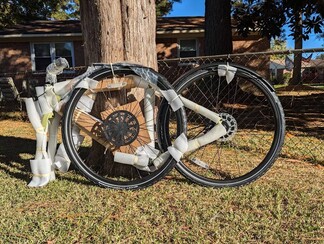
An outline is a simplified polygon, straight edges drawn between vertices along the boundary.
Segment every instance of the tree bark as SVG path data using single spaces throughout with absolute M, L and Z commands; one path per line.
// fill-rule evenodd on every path
M 156 46 L 155 38 L 156 34 L 156 23 L 155 2 L 152 0 L 95 0 L 91 1 L 87 0 L 81 0 L 80 5 L 82 30 L 83 34 L 85 51 L 85 60 L 88 65 L 95 62 L 104 62 L 108 63 L 122 61 L 135 62 L 157 69 Z
M 233 49 L 232 38 L 231 17 L 230 12 L 231 14 L 231 4 L 230 0 L 206 0 L 205 3 L 205 53 L 206 55 L 227 54 L 232 53 Z
M 123 61 L 139 63 L 157 70 L 156 40 L 155 42 L 156 30 L 156 22 L 155 1 L 151 0 L 95 0 L 91 1 L 87 0 L 80 0 L 81 21 L 85 51 L 85 61 L 87 65 L 97 62 L 106 63 L 111 63 Z M 86 163 L 97 170 L 103 171 L 112 176 L 120 176 L 131 177 L 137 174 L 135 169 L 131 166 L 114 163 L 112 152 L 105 152 L 105 148 L 94 141 L 94 144 Z M 99 116 L 100 112 L 105 109 L 105 96 L 98 95 L 93 108 L 92 114 Z M 115 104 L 122 105 L 125 101 L 117 101 L 118 95 L 112 99 Z

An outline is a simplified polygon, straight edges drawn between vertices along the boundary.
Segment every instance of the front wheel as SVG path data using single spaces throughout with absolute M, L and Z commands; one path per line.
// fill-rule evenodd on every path
M 65 108 L 62 129 L 63 142 L 68 156 L 77 168 L 83 175 L 96 184 L 105 187 L 119 189 L 138 189 L 152 185 L 168 173 L 175 166 L 175 161 L 169 154 L 165 154 L 158 146 L 156 135 L 159 128 L 156 127 L 156 118 L 159 108 L 159 100 L 163 97 L 161 91 L 172 89 L 166 80 L 157 73 L 147 68 L 141 67 L 132 67 L 116 66 L 113 71 L 109 65 L 98 70 L 81 82 L 98 83 L 94 88 L 80 87 L 75 90 Z M 185 132 L 185 118 L 184 109 L 180 108 L 174 114 L 180 133 Z
M 234 78 L 230 81 L 224 76 L 218 76 L 219 63 L 197 68 L 186 74 L 175 83 L 175 90 L 184 97 L 218 114 L 227 133 L 219 139 L 197 149 L 186 153 L 176 167 L 180 173 L 193 182 L 206 186 L 219 187 L 239 186 L 247 184 L 259 178 L 270 168 L 276 159 L 283 145 L 285 124 L 283 109 L 272 87 L 257 74 L 241 66 L 231 65 L 237 69 Z M 188 140 L 194 139 L 207 133 L 216 123 L 191 110 L 186 109 L 187 119 L 187 132 Z M 172 141 L 177 132 L 169 126 L 169 117 L 164 118 L 162 128 L 170 128 L 161 132 L 164 136 L 171 135 L 167 140 Z

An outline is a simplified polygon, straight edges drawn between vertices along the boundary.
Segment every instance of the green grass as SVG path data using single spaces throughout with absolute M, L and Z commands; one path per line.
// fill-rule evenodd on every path
M 0 181 L 2 185 L 0 192 L 0 243 L 108 243 L 112 242 L 123 243 L 286 243 L 324 243 L 324 167 L 297 160 L 280 158 L 265 176 L 252 184 L 241 188 L 221 189 L 214 189 L 200 186 L 190 183 L 174 171 L 165 179 L 151 187 L 140 191 L 119 191 L 101 188 L 92 184 L 73 170 L 65 174 L 57 174 L 57 180 L 42 188 L 32 189 L 26 186 L 30 179 L 29 159 L 33 158 L 35 142 L 31 126 L 23 121 L 9 119 L 0 121 Z

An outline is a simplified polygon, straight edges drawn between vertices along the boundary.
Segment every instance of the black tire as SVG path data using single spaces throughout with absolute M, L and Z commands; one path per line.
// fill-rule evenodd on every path
M 234 79 L 228 84 L 225 77 L 218 77 L 218 64 L 212 64 L 196 68 L 178 79 L 175 84 L 175 90 L 184 97 L 197 103 L 223 116 L 223 124 L 229 133 L 220 139 L 200 148 L 193 152 L 186 153 L 182 159 L 176 166 L 177 170 L 188 179 L 201 185 L 215 187 L 228 187 L 241 186 L 253 182 L 264 174 L 272 165 L 278 156 L 284 142 L 285 122 L 283 109 L 278 98 L 270 84 L 256 73 L 246 68 L 232 64 L 237 70 Z M 213 123 L 209 120 L 192 111 L 186 109 L 187 119 L 187 132 L 188 140 L 202 135 L 212 127 Z M 163 129 L 160 136 L 170 143 L 177 132 L 173 129 L 168 128 L 169 118 L 165 116 L 160 127 Z M 161 110 L 167 111 L 167 106 Z
M 162 178 L 174 167 L 175 163 L 172 157 L 169 157 L 164 164 L 153 172 L 148 172 L 137 168 L 132 165 L 122 165 L 116 162 L 112 151 L 108 150 L 93 139 L 93 135 L 86 134 L 81 130 L 81 134 L 86 137 L 83 141 L 81 145 L 75 145 L 72 131 L 74 127 L 75 116 L 79 112 L 80 100 L 84 94 L 92 91 L 82 88 L 74 90 L 65 108 L 62 129 L 62 134 L 63 140 L 68 156 L 79 171 L 87 178 L 96 184 L 104 187 L 118 189 L 138 189 L 150 186 Z M 125 89 L 118 90 L 116 94 L 112 95 L 112 91 L 97 93 L 95 102 L 89 114 L 100 120 L 105 121 L 105 127 L 101 122 L 97 129 L 99 134 L 117 148 L 113 153 L 120 151 L 124 145 L 128 154 L 135 153 L 135 147 L 131 143 L 135 142 L 139 145 L 143 145 L 146 143 L 143 134 L 147 135 L 143 131 L 148 131 L 148 127 L 143 127 L 139 119 L 133 119 L 139 116 L 144 116 L 143 106 L 139 104 L 136 112 L 131 107 L 121 108 L 122 105 L 128 106 L 131 98 L 134 99 L 134 95 L 129 95 L 130 91 L 138 92 L 141 88 L 133 88 L 137 90 Z M 128 75 L 137 75 L 132 68 L 115 66 L 112 73 L 110 66 L 99 69 L 88 77 L 98 81 L 111 78 L 117 79 L 122 79 Z M 167 80 L 152 70 L 146 70 L 153 73 L 158 79 L 155 88 L 163 90 L 172 89 Z M 177 129 L 182 132 L 186 131 L 184 109 L 182 108 L 174 113 L 178 125 L 182 125 Z M 127 127 L 114 127 L 110 123 L 114 119 L 118 119 L 115 124 L 123 120 L 124 124 L 127 123 Z M 112 99 L 124 95 L 125 100 L 123 104 L 114 104 Z M 101 111 L 112 111 L 106 118 L 101 118 Z M 121 138 L 117 136 L 118 132 L 125 130 L 122 134 L 122 143 L 115 138 Z M 124 121 L 128 121 L 127 116 L 131 116 L 133 124 Z M 112 106 L 112 108 L 107 110 L 107 106 Z M 102 106 L 104 100 L 106 106 Z M 125 119 L 119 119 L 125 115 Z M 98 98 L 102 101 L 97 103 Z M 130 128 L 134 129 L 131 134 Z M 151 159 L 150 164 L 153 164 Z

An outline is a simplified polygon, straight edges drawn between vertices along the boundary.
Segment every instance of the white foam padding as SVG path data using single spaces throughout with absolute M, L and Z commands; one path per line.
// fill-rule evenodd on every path
M 153 161 L 153 165 L 158 169 L 159 168 L 167 161 L 170 156 L 170 153 L 167 151 L 163 153 Z
M 135 154 L 137 155 L 141 155 L 146 154 L 149 158 L 153 160 L 156 159 L 160 152 L 158 149 L 156 149 L 153 147 L 149 145 L 143 145 L 145 146 L 138 147 Z
M 186 135 L 183 133 L 174 141 L 173 146 L 168 147 L 168 151 L 171 155 L 176 161 L 177 162 L 179 162 L 184 153 L 187 152 L 188 148 L 188 141 Z
M 220 122 L 220 118 L 218 114 L 208 109 L 181 96 L 180 97 L 180 98 L 183 103 L 185 107 L 196 112 L 196 113 L 200 114 L 216 123 L 218 123 Z
M 161 92 L 164 98 L 167 100 L 173 111 L 176 111 L 182 107 L 183 107 L 183 104 L 179 96 L 174 90 L 170 89 L 165 91 L 161 90 Z
M 136 86 L 136 87 L 140 88 L 144 88 L 145 89 L 149 87 L 149 85 L 147 81 L 146 81 L 142 78 L 138 76 L 132 75 L 131 75 L 127 77 L 131 77 L 133 80 Z
M 27 114 L 30 121 L 36 133 L 36 148 L 35 159 L 42 159 L 45 154 L 45 156 L 47 155 L 45 151 L 46 149 L 46 141 L 47 139 L 45 130 L 42 125 L 41 122 L 40 116 L 37 111 L 36 108 L 35 104 L 32 98 L 25 98 L 24 101 L 26 105 Z
M 114 159 L 114 161 L 119 163 L 136 166 L 144 167 L 148 166 L 149 161 L 149 157 L 145 154 L 139 155 L 130 154 L 119 152 L 115 152 Z
M 220 123 L 218 124 L 217 124 L 209 131 L 205 134 L 197 138 L 188 141 L 188 152 L 195 150 L 212 142 L 215 141 L 226 134 L 227 133 L 225 127 Z
M 71 161 L 68 156 L 67 154 L 63 143 L 61 143 L 57 151 L 54 159 L 54 163 L 57 169 L 62 172 L 67 172 L 69 168 Z M 84 138 L 84 136 L 80 135 L 80 130 L 77 126 L 73 126 L 72 129 L 72 136 L 74 144 L 77 149 L 80 147 L 83 142 Z
M 35 88 L 38 99 L 38 102 L 40 106 L 41 112 L 41 116 L 45 114 L 51 113 L 53 110 L 50 105 L 49 105 L 45 96 L 45 88 L 43 87 L 37 87 Z
M 76 88 L 77 88 L 93 89 L 97 87 L 98 81 L 87 77 L 86 77 L 80 81 L 76 86 Z
M 59 82 L 54 84 L 54 90 L 55 94 L 59 95 L 59 96 L 63 97 L 69 93 L 71 91 L 72 87 L 71 82 L 72 84 L 73 80 L 66 80 L 68 81 Z
M 145 88 L 144 103 L 144 111 L 146 126 L 151 141 L 150 145 L 154 147 L 155 136 L 154 127 L 154 116 L 155 96 L 155 92 L 153 89 L 147 88 L 146 90 Z
M 33 160 L 30 160 L 31 171 L 32 171 L 33 176 L 31 182 L 27 185 L 30 187 L 42 187 L 48 184 L 50 180 L 51 170 L 51 160 L 49 159 L 37 159 Z

